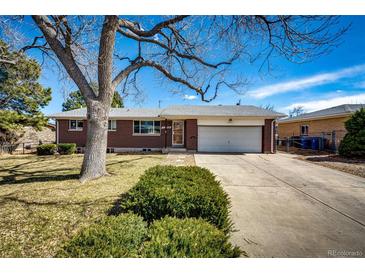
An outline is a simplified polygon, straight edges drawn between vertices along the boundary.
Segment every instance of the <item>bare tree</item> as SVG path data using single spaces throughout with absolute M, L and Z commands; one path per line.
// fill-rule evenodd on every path
M 261 105 L 260 107 L 266 110 L 276 111 L 275 110 L 275 106 L 271 104 L 267 104 L 265 105 Z
M 298 116 L 305 113 L 303 106 L 297 106 L 295 107 L 291 110 L 289 112 L 289 116 L 290 118 Z
M 107 125 L 111 101 L 115 90 L 119 88 L 127 95 L 131 88 L 139 90 L 137 78 L 142 71 L 147 68 L 155 70 L 159 75 L 185 89 L 189 89 L 197 94 L 205 103 L 214 100 L 221 89 L 230 89 L 240 93 L 240 86 L 244 82 L 243 78 L 233 79 L 232 64 L 240 59 L 251 63 L 258 59 L 269 68 L 271 56 L 280 55 L 294 62 L 303 62 L 327 52 L 338 43 L 338 39 L 346 29 L 338 27 L 339 17 L 291 16 L 211 16 L 123 17 L 116 16 L 94 17 L 70 16 L 31 16 L 41 33 L 32 39 L 22 50 L 38 49 L 61 65 L 80 90 L 85 99 L 87 107 L 87 140 L 80 181 L 84 181 L 102 176 L 107 174 L 106 167 Z M 119 44 L 126 40 L 133 41 L 136 50 L 124 50 Z M 96 93 L 89 85 L 97 74 L 98 89 Z

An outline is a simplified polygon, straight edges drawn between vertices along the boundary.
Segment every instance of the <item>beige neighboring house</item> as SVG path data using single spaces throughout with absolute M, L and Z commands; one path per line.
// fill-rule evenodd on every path
M 24 143 L 24 148 L 28 150 L 36 147 L 41 143 L 54 143 L 56 138 L 55 137 L 55 125 L 51 124 L 47 124 L 42 130 L 38 131 L 32 127 L 30 126 L 26 126 L 23 128 L 24 132 L 24 134 L 17 142 L 18 146 L 16 149 L 17 151 L 22 150 L 23 150 L 23 145 Z
M 327 137 L 328 139 L 335 140 L 338 145 L 346 133 L 345 124 L 344 124 L 351 116 L 354 112 L 364 107 L 365 107 L 365 104 L 345 104 L 313 112 L 307 113 L 294 117 L 278 120 L 277 132 L 279 139 L 289 138 L 295 136 L 312 136 Z

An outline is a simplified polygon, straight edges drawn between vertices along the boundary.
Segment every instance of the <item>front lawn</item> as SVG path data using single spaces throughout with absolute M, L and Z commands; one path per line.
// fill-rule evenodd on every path
M 139 176 L 149 167 L 162 163 L 166 156 L 158 154 L 138 155 L 124 155 L 110 154 L 107 158 L 107 168 L 111 176 L 106 177 L 83 184 L 77 180 L 83 155 L 47 156 L 24 155 L 12 156 L 0 156 L 0 257 L 50 257 L 54 256 L 62 244 L 82 228 L 92 223 L 105 214 L 119 197 L 137 183 Z

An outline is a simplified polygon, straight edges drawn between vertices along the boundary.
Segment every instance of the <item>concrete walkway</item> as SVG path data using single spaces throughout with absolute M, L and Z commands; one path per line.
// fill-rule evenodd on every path
M 197 165 L 208 168 L 217 175 L 232 201 L 232 218 L 237 230 L 232 236 L 233 242 L 247 252 L 249 257 L 365 257 L 365 179 L 335 170 L 294 159 L 295 156 L 277 153 L 273 155 L 255 154 L 238 155 L 214 154 L 195 154 L 195 160 Z
M 166 157 L 164 164 L 168 165 L 183 166 L 190 165 L 194 166 L 195 165 L 195 161 L 194 156 L 192 153 L 186 153 L 170 152 Z

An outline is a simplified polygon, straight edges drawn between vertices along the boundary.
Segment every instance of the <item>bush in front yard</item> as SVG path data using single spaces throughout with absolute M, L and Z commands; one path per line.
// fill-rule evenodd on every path
M 97 257 L 138 257 L 141 252 L 142 245 L 147 236 L 147 225 L 140 216 L 132 214 L 122 214 L 118 216 L 110 216 L 106 217 L 97 223 L 83 230 L 65 245 L 62 251 L 59 252 L 58 257 L 96 258 Z
M 70 155 L 75 153 L 76 151 L 76 144 L 74 143 L 60 143 L 62 144 L 58 144 L 58 152 L 62 155 Z
M 345 126 L 347 131 L 347 133 L 344 138 L 341 142 L 339 148 L 339 154 L 343 156 L 350 157 L 365 157 L 365 108 L 361 108 L 361 109 L 357 111 L 352 115 L 350 119 L 345 122 Z
M 57 145 L 55 144 L 42 144 L 37 147 L 37 155 L 52 155 L 56 153 L 57 151 Z
M 131 211 L 142 216 L 149 223 L 167 216 L 171 216 L 181 218 L 190 217 L 203 218 L 225 232 L 229 232 L 231 225 L 229 218 L 229 201 L 228 197 L 212 173 L 206 169 L 195 166 L 157 166 L 149 169 L 143 174 L 135 187 L 130 190 L 120 204 L 120 208 L 122 212 Z
M 149 235 L 150 239 L 145 243 L 144 252 L 144 257 L 175 258 L 221 258 L 238 257 L 241 252 L 237 247 L 233 247 L 228 241 L 228 237 L 223 232 L 204 220 L 191 218 L 181 219 L 170 217 L 167 217 L 155 222 L 151 225 Z

